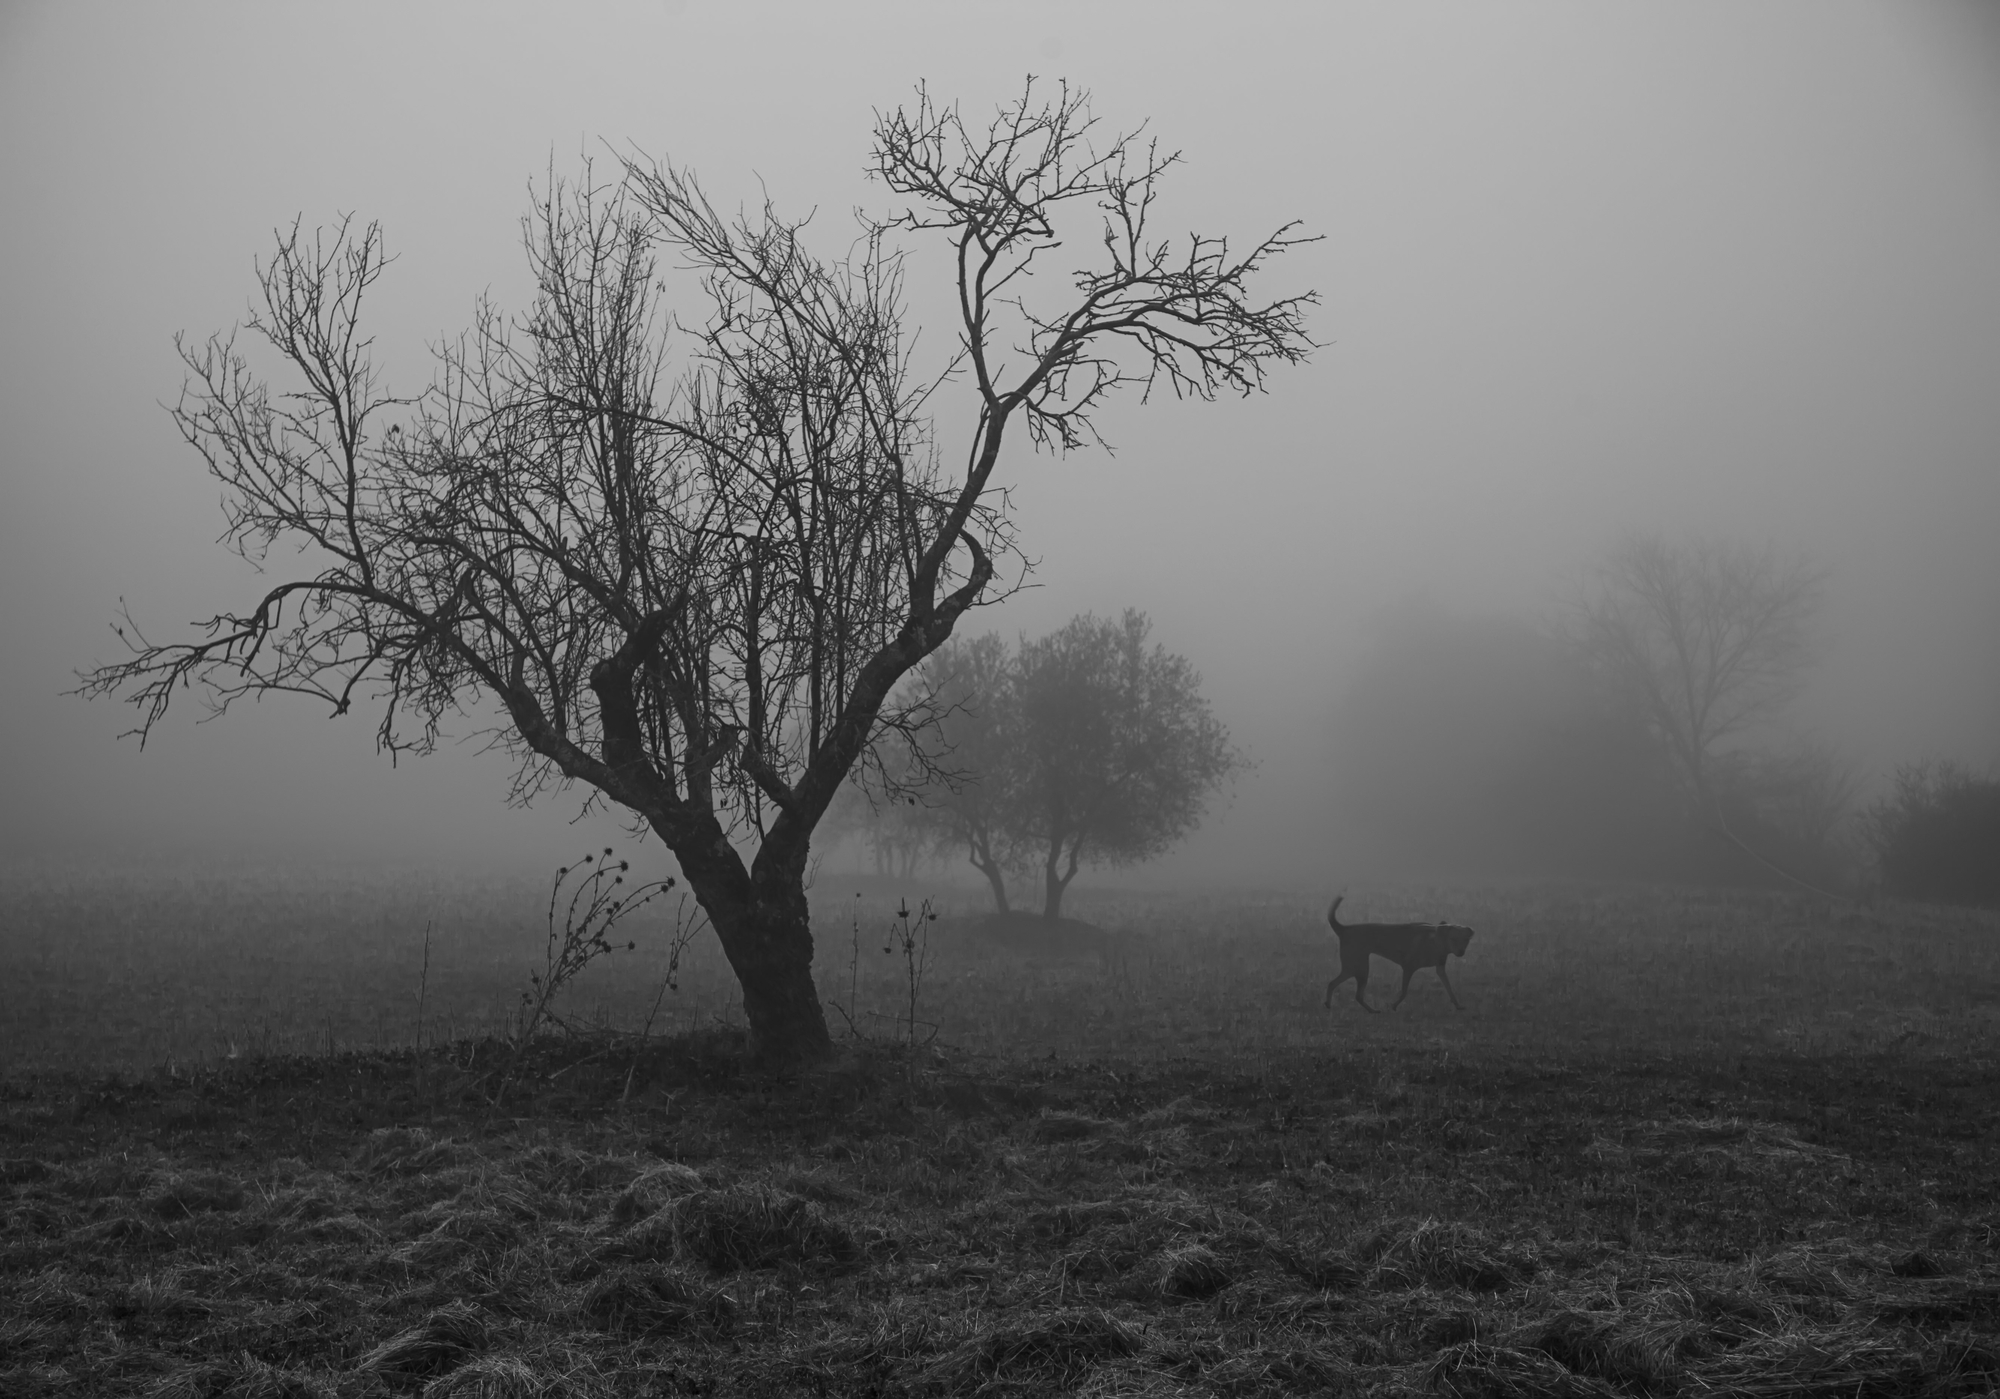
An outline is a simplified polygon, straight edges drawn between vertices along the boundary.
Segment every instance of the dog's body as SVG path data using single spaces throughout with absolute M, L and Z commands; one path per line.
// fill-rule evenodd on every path
M 1371 954 L 1382 956 L 1403 968 L 1402 988 L 1391 1009 L 1398 1007 L 1406 996 L 1415 972 L 1424 967 L 1435 968 L 1455 1008 L 1461 1009 L 1444 968 L 1448 955 L 1464 956 L 1475 930 L 1450 923 L 1357 924 L 1343 926 L 1336 917 L 1341 898 L 1336 897 L 1327 917 L 1339 940 L 1341 960 L 1340 972 L 1328 985 L 1324 1004 L 1330 1008 L 1333 991 L 1350 977 L 1356 981 L 1356 998 L 1365 1010 L 1375 1011 L 1366 998 Z

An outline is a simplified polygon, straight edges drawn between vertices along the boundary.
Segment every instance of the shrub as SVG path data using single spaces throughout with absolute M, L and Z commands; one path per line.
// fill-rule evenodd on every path
M 1863 830 L 1880 867 L 1883 891 L 1897 896 L 1936 902 L 2000 905 L 2000 780 L 1976 778 L 1967 766 L 1944 759 L 1899 766 L 1892 794 L 1876 802 L 1863 816 Z

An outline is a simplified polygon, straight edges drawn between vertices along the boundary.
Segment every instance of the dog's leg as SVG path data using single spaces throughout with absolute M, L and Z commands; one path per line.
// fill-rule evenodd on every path
M 1364 953 L 1361 959 L 1356 978 L 1356 1000 L 1366 1010 L 1375 1013 L 1376 1009 L 1368 1001 L 1365 995 L 1369 979 L 1370 957 Z
M 1324 1008 L 1330 1008 L 1334 991 L 1344 981 L 1355 974 L 1344 966 L 1339 975 L 1328 982 L 1324 1004 Z
M 1391 1007 L 1392 1010 L 1400 1006 L 1408 992 L 1415 972 L 1418 968 L 1414 965 L 1404 965 L 1403 970 L 1403 977 L 1400 993 Z
M 1463 1007 L 1456 999 L 1455 992 L 1452 987 L 1445 969 L 1445 965 L 1441 960 L 1435 968 L 1449 995 L 1454 1008 L 1462 1011 Z

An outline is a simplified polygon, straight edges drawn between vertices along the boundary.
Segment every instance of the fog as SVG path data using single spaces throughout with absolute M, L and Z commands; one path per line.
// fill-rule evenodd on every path
M 1848 755 L 1868 782 L 1921 755 L 2000 762 L 2000 12 L 1988 6 L 1810 3 L 1742 7 L 1320 5 L 1232 10 L 1159 4 L 520 7 L 7 6 L 0 17 L 0 400 L 0 847 L 15 858 L 551 865 L 618 828 L 600 817 L 574 828 L 580 796 L 505 809 L 509 761 L 470 742 L 397 767 L 373 752 L 373 720 L 278 697 L 204 725 L 190 702 L 140 751 L 124 706 L 65 696 L 75 671 L 119 654 L 109 626 L 121 598 L 156 637 L 246 596 L 255 579 L 220 546 L 216 489 L 165 414 L 183 378 L 172 344 L 240 321 L 275 225 L 379 218 L 397 259 L 374 304 L 378 360 L 403 393 L 423 386 L 427 343 L 466 326 L 482 291 L 517 309 L 527 298 L 518 227 L 531 178 L 634 147 L 692 165 L 725 207 L 770 195 L 842 250 L 854 208 L 885 209 L 888 192 L 862 179 L 873 111 L 905 101 L 917 82 L 983 113 L 1036 73 L 1087 87 L 1107 125 L 1146 123 L 1187 161 L 1169 180 L 1165 223 L 1250 239 L 1295 218 L 1324 239 L 1277 262 L 1268 291 L 1319 290 L 1312 363 L 1274 373 L 1268 395 L 1211 404 L 1124 400 L 1102 423 L 1117 452 L 1038 457 L 1017 437 L 1003 466 L 1036 586 L 975 616 L 969 629 L 1039 634 L 1086 610 L 1146 609 L 1159 641 L 1191 658 L 1253 767 L 1177 857 L 1122 880 L 1321 888 L 1368 874 L 1333 794 L 1339 717 L 1384 629 L 1414 606 L 1502 630 L 1545 619 L 1621 530 L 1739 538 L 1810 556 L 1828 572 L 1814 668 L 1793 723 Z

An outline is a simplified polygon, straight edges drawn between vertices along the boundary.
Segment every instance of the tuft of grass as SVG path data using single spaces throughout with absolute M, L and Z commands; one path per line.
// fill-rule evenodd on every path
M 1208 1298 L 1232 1284 L 1236 1277 L 1215 1250 L 1200 1242 L 1191 1242 L 1168 1250 L 1159 1257 L 1158 1289 L 1163 1296 L 1192 1299 Z
M 1750 1338 L 1702 1370 L 1703 1391 L 1727 1399 L 1782 1399 L 1860 1395 L 1894 1398 L 1986 1392 L 1992 1376 L 1961 1369 L 1939 1374 L 1939 1351 L 1914 1352 L 1894 1339 L 1855 1325 L 1795 1330 Z
M 665 1162 L 645 1170 L 617 1195 L 611 1208 L 613 1222 L 624 1224 L 654 1214 L 678 1198 L 706 1188 L 706 1182 L 693 1168 L 677 1162 Z
M 1657 1396 L 1676 1394 L 1680 1387 L 1681 1370 L 1672 1348 L 1659 1334 L 1628 1329 L 1622 1314 L 1564 1310 L 1519 1330 L 1509 1341 L 1515 1349 L 1541 1352 L 1575 1374 L 1601 1381 L 1630 1393 Z
M 719 1288 L 706 1287 L 677 1268 L 657 1265 L 620 1265 L 593 1279 L 575 1306 L 578 1317 L 597 1331 L 632 1336 L 726 1335 L 733 1327 L 737 1309 L 734 1300 Z
M 466 1147 L 449 1139 L 438 1137 L 424 1127 L 387 1127 L 372 1131 L 356 1153 L 356 1165 L 377 1175 L 408 1175 L 427 1174 L 463 1163 L 471 1154 Z
M 509 1355 L 479 1357 L 427 1383 L 422 1391 L 422 1399 L 542 1399 L 546 1396 L 575 1394 L 579 1391 L 567 1379 L 541 1375 L 521 1357 Z
M 642 1237 L 670 1239 L 673 1257 L 698 1260 L 719 1274 L 788 1264 L 813 1268 L 839 1267 L 854 1262 L 860 1251 L 854 1236 L 811 1201 L 779 1189 L 754 1185 L 701 1191 L 681 1197 L 634 1231 Z
M 1033 1125 L 1032 1132 L 1035 1139 L 1044 1142 L 1072 1142 L 1088 1140 L 1105 1133 L 1110 1124 L 1100 1119 L 1078 1112 L 1058 1110 L 1048 1110 Z
M 203 1212 L 232 1212 L 243 1209 L 247 1196 L 241 1182 L 212 1172 L 172 1178 L 163 1183 L 147 1197 L 146 1206 L 161 1219 L 175 1220 Z
M 1142 1344 L 1136 1331 L 1103 1310 L 1071 1310 L 1026 1322 L 984 1329 L 926 1368 L 925 1379 L 956 1390 L 975 1389 L 984 1394 L 998 1389 L 1029 1394 L 1048 1394 L 1071 1385 L 1101 1363 L 1138 1354 Z
M 1413 1288 L 1426 1285 L 1489 1292 L 1504 1289 L 1514 1284 L 1516 1269 L 1498 1254 L 1481 1230 L 1454 1222 L 1427 1219 L 1416 1222 L 1398 1221 L 1376 1227 L 1355 1249 L 1362 1261 L 1372 1265 L 1368 1281 L 1374 1287 Z
M 319 1377 L 292 1372 L 247 1357 L 235 1362 L 206 1362 L 178 1367 L 162 1377 L 149 1392 L 149 1399 L 335 1399 L 337 1391 L 332 1383 Z
M 1451 1399 L 1613 1399 L 1619 1392 L 1599 1379 L 1574 1373 L 1559 1360 L 1538 1349 L 1524 1349 L 1469 1340 L 1443 1349 L 1429 1366 L 1426 1376 L 1429 1388 Z
M 1273 1257 L 1285 1271 L 1311 1288 L 1320 1291 L 1345 1291 L 1360 1287 L 1366 1271 L 1344 1254 L 1318 1252 L 1314 1250 L 1298 1251 L 1279 1245 L 1272 1249 Z
M 460 1367 L 489 1344 L 490 1330 L 479 1309 L 459 1302 L 429 1313 L 420 1323 L 400 1331 L 361 1357 L 356 1366 L 357 1371 L 393 1386 L 411 1386 L 446 1374 Z

